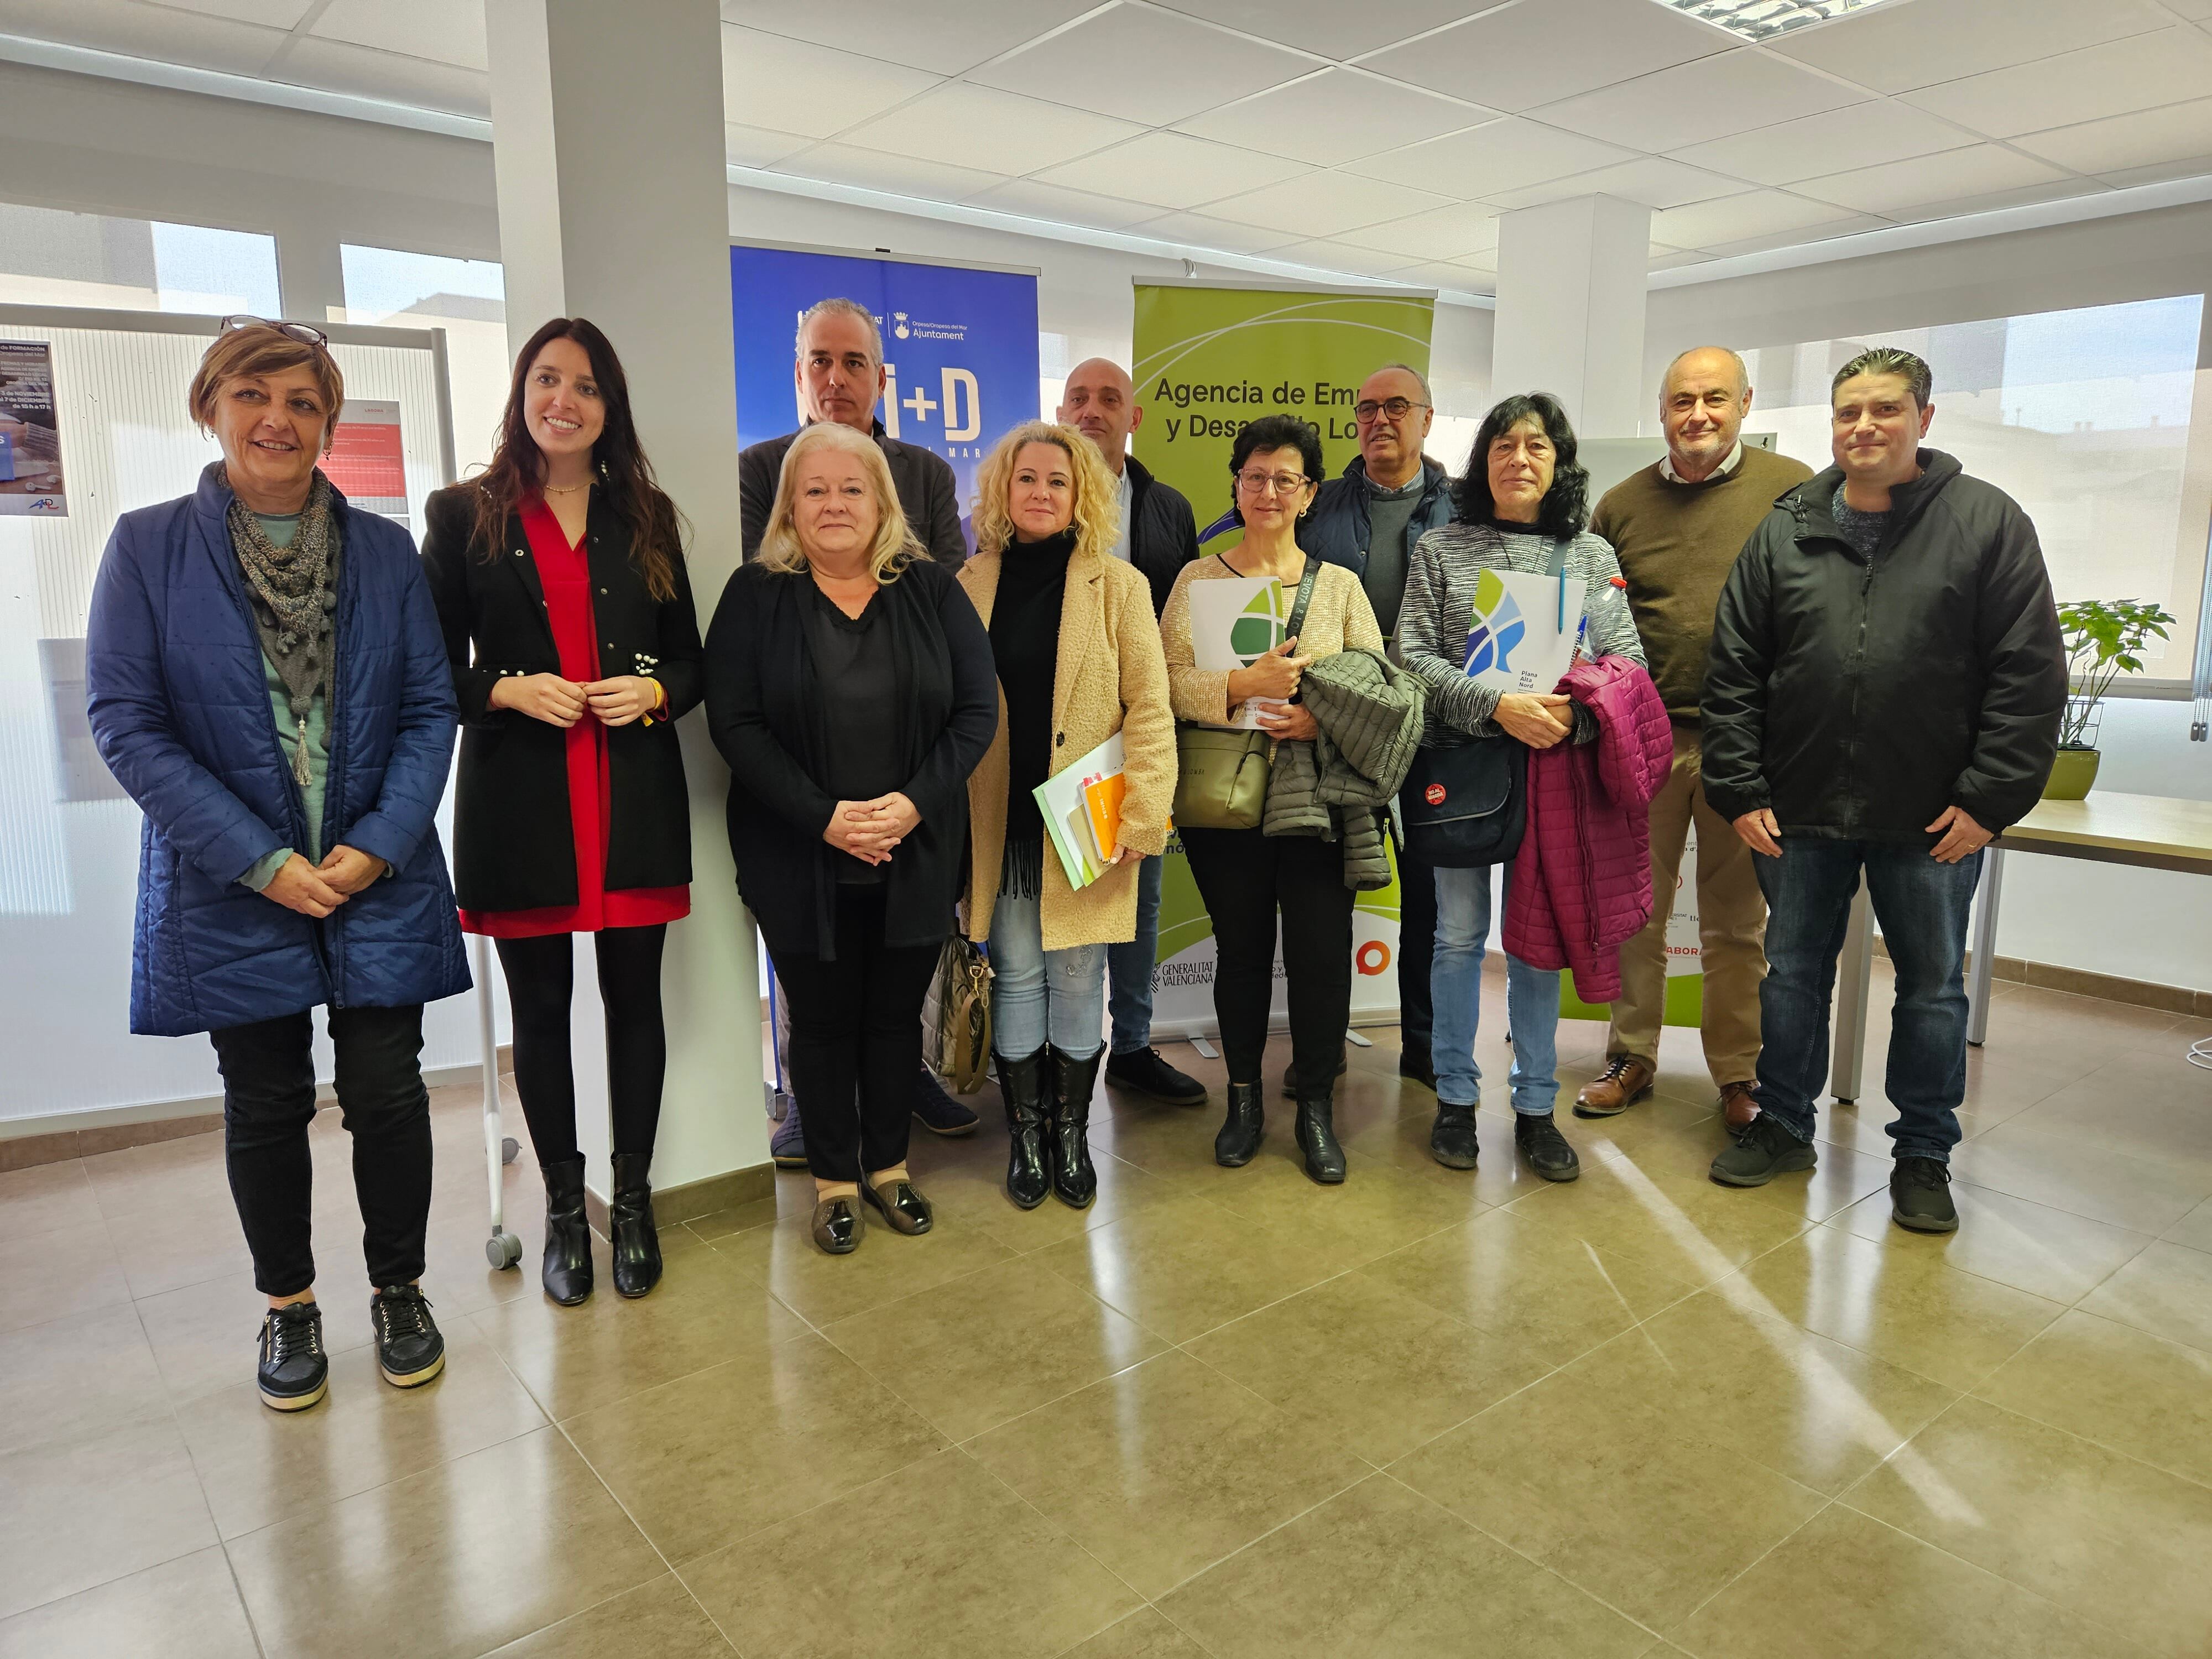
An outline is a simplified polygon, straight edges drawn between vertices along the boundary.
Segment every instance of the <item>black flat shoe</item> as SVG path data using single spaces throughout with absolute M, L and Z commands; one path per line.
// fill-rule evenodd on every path
M 593 1287 L 593 1267 L 585 1203 L 585 1159 L 580 1156 L 543 1166 L 547 1197 L 545 1237 L 541 1276 L 544 1293 L 561 1306 L 574 1306 L 589 1297 Z
M 1458 1170 L 1476 1169 L 1479 1158 L 1479 1139 L 1474 1107 L 1441 1102 L 1432 1126 L 1431 1143 L 1431 1155 L 1438 1164 Z
M 1049 1085 L 1045 1050 L 1017 1060 L 994 1054 L 994 1066 L 1007 1118 L 1010 1143 L 1009 1162 L 1006 1186 L 1010 1199 L 1022 1210 L 1032 1210 L 1042 1202 L 1050 1187 L 1045 1160 L 1044 1139 L 1047 1131 Z
M 913 1237 L 930 1231 L 933 1224 L 933 1213 L 928 1202 L 908 1181 L 900 1180 L 890 1183 L 888 1200 L 880 1190 L 863 1182 L 860 1188 L 863 1200 L 880 1214 L 894 1231 Z
M 288 1412 L 306 1409 L 321 1401 L 327 1394 L 328 1364 L 323 1344 L 320 1311 L 317 1303 L 307 1301 L 268 1310 L 261 1333 L 258 1380 L 263 1402 L 273 1409 Z
M 1559 1131 L 1553 1114 L 1532 1115 L 1516 1113 L 1515 1122 L 1516 1146 L 1535 1174 L 1547 1181 L 1558 1182 L 1572 1182 L 1579 1177 L 1579 1157 Z
M 1206 1085 L 1169 1064 L 1155 1048 L 1149 1047 L 1126 1054 L 1117 1053 L 1109 1055 L 1104 1070 L 1108 1082 L 1173 1105 L 1189 1107 L 1203 1105 L 1208 1097 Z
M 380 1374 L 386 1382 L 402 1389 L 417 1388 L 434 1379 L 445 1369 L 445 1340 L 430 1316 L 428 1303 L 415 1285 L 381 1287 L 373 1295 L 371 1310 Z
M 612 1243 L 612 1278 L 617 1293 L 628 1299 L 646 1296 L 659 1281 L 664 1268 L 652 1208 L 649 1180 L 650 1153 L 617 1153 L 612 1156 L 613 1191 L 610 1205 L 610 1228 Z
M 823 1252 L 833 1255 L 851 1254 L 865 1235 L 865 1223 L 850 1194 L 840 1194 L 817 1202 L 810 1228 L 814 1241 Z
M 1264 1133 L 1264 1115 L 1260 1083 L 1228 1085 L 1226 1115 L 1215 1142 L 1215 1162 L 1224 1168 L 1239 1168 L 1249 1164 L 1261 1146 Z
M 1325 1095 L 1320 1098 L 1302 1100 L 1298 1103 L 1294 1133 L 1309 1177 L 1321 1184 L 1340 1184 L 1346 1178 L 1346 1163 L 1333 1128 L 1333 1102 Z
M 951 1097 L 926 1065 L 916 1076 L 912 1116 L 931 1133 L 947 1137 L 963 1136 L 975 1132 L 980 1121 L 976 1114 Z

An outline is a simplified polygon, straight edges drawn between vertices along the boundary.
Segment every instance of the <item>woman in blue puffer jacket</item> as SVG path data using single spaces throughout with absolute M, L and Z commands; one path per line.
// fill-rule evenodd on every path
M 294 1411 L 320 1401 L 328 1380 L 310 1240 L 313 1008 L 325 1006 L 361 1209 L 381 1374 L 397 1387 L 428 1382 L 444 1365 L 444 1346 L 419 1290 L 431 1184 L 431 1127 L 419 1060 L 423 1004 L 470 988 L 448 872 L 434 822 L 451 765 L 457 722 L 452 678 L 433 603 L 410 538 L 390 520 L 351 508 L 317 468 L 344 392 L 323 336 L 307 325 L 234 317 L 204 357 L 189 392 L 192 418 L 222 447 L 191 495 L 122 516 L 105 552 L 92 599 L 87 649 L 89 719 L 103 760 L 144 812 L 130 1028 L 141 1035 L 210 1034 L 223 1078 L 228 1179 L 270 1312 L 262 1330 L 258 1380 L 267 1405 Z

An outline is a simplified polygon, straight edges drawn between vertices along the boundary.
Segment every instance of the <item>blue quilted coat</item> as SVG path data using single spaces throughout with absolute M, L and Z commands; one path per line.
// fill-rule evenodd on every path
M 238 884 L 257 861 L 282 848 L 309 848 L 301 799 L 275 733 L 262 653 L 225 520 L 233 495 L 218 465 L 207 469 L 194 495 L 122 516 L 108 542 L 94 591 L 87 638 L 89 720 L 102 759 L 143 811 L 130 1028 L 137 1034 L 180 1036 L 267 1019 L 316 1006 L 402 1006 L 454 995 L 471 986 L 447 869 L 434 821 L 450 771 L 458 722 L 451 668 L 416 550 L 404 529 L 332 496 L 343 538 L 323 848 L 343 843 L 386 860 L 392 872 L 319 921 Z

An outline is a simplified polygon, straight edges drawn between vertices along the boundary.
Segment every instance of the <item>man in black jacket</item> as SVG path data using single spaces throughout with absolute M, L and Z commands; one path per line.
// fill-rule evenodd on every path
M 815 302 L 801 317 L 797 337 L 794 382 L 808 423 L 832 421 L 873 434 L 886 457 L 903 511 L 914 532 L 935 561 L 956 571 L 968 556 L 954 474 L 945 459 L 927 449 L 889 437 L 873 413 L 885 383 L 880 330 L 867 308 L 851 300 L 833 297 Z M 756 556 L 771 511 L 783 459 L 795 433 L 754 444 L 740 453 L 742 557 L 749 562 Z
M 1838 373 L 1832 392 L 1832 468 L 1783 495 L 1739 556 L 1720 601 L 1702 707 L 1707 799 L 1752 849 L 1769 908 L 1757 1093 L 1759 1113 L 1711 1166 L 1716 1182 L 1748 1187 L 1814 1164 L 1814 1103 L 1828 1065 L 1830 998 L 1839 949 L 1862 870 L 1896 972 L 1887 1090 L 1893 1107 L 1893 1218 L 1907 1229 L 1947 1233 L 1958 1224 L 1947 1183 L 1966 1080 L 1966 1000 L 1961 976 L 1969 912 L 1988 841 L 2034 806 L 2052 765 L 2069 681 L 2053 597 L 2033 525 L 2016 502 L 1921 442 L 1934 415 L 1929 366 L 1913 354 L 1885 347 L 1860 354 Z
M 902 509 L 914 532 L 936 562 L 957 571 L 969 551 L 961 527 L 956 480 L 948 463 L 933 452 L 888 437 L 873 413 L 885 382 L 880 330 L 872 313 L 852 299 L 830 298 L 817 301 L 801 316 L 797 334 L 794 383 L 808 424 L 829 421 L 872 433 L 885 455 Z M 772 509 L 785 456 L 797 433 L 750 445 L 738 456 L 743 560 L 756 557 Z M 915 1116 L 927 1128 L 941 1134 L 961 1135 L 975 1130 L 977 1115 L 949 1097 L 925 1066 L 916 1079 Z M 782 1168 L 807 1166 L 798 1111 L 791 1109 L 770 1141 L 773 1161 Z M 785 1034 L 775 1033 L 781 1053 Z
M 1143 573 L 1151 586 L 1156 615 L 1164 608 L 1180 571 L 1199 556 L 1192 507 L 1177 489 L 1157 480 L 1127 450 L 1128 435 L 1140 424 L 1143 412 L 1127 372 L 1109 360 L 1096 357 L 1076 366 L 1066 381 L 1056 419 L 1079 430 L 1095 445 L 1119 483 L 1120 533 L 1113 551 Z M 1205 1085 L 1174 1067 L 1151 1045 L 1151 1030 L 1162 883 L 1162 860 L 1147 857 L 1139 866 L 1136 936 L 1132 942 L 1108 946 L 1111 1036 L 1105 1071 L 1109 1080 L 1176 1105 L 1204 1104 Z

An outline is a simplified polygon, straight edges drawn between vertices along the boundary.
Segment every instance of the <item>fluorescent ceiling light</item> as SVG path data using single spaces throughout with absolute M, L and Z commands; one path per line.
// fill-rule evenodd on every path
M 1864 11 L 1885 0 L 1656 0 L 1656 3 L 1718 27 L 1744 40 L 1754 43 L 1767 41 L 1799 28 Z

